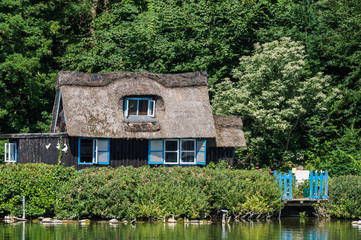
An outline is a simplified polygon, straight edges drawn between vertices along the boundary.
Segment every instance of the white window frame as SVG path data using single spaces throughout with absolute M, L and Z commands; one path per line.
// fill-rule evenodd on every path
M 180 148 L 179 143 L 179 139 L 165 139 L 164 142 L 164 164 L 168 164 L 175 165 L 179 164 L 179 154 Z M 177 143 L 177 150 L 175 151 L 170 151 L 166 149 L 166 143 L 169 141 L 176 141 Z M 177 155 L 176 153 L 177 158 L 177 162 L 167 162 L 166 159 L 166 154 L 169 153 L 175 153 L 176 151 Z
M 12 163 L 18 162 L 17 161 L 17 144 L 15 143 L 5 143 L 5 162 Z
M 93 164 L 109 164 L 110 152 L 110 140 L 108 139 L 93 139 L 93 157 L 92 155 L 93 160 Z M 106 163 L 98 161 L 100 152 L 106 152 L 107 154 L 107 158 L 108 158 Z M 107 150 L 106 151 L 102 150 L 99 150 L 99 142 L 102 141 L 106 142 L 107 146 Z
M 187 164 L 190 165 L 195 165 L 196 163 L 196 140 L 194 139 L 182 139 L 180 140 L 180 144 L 179 148 L 180 152 L 179 156 L 180 154 L 179 160 L 180 158 L 180 164 L 187 165 Z M 190 152 L 194 154 L 193 162 L 183 162 L 182 159 L 182 153 L 187 153 L 185 152 Z M 193 151 L 189 150 L 182 150 L 182 142 L 184 142 L 185 141 L 192 141 L 194 145 L 194 149 Z
M 81 144 L 81 140 L 84 139 L 90 139 L 92 138 L 80 137 L 78 141 L 78 165 L 89 165 L 96 164 L 109 165 L 110 163 L 110 139 L 92 139 L 92 162 L 81 162 L 80 160 Z M 98 160 L 99 152 L 107 152 L 108 161 L 106 162 L 98 162 Z M 99 149 L 99 141 L 106 141 L 107 143 L 107 151 L 101 151 L 97 150 Z
M 132 100 L 136 100 L 137 102 L 137 114 L 133 116 L 140 116 L 139 113 L 139 102 L 140 100 L 144 100 L 148 101 L 148 106 L 147 115 L 145 116 L 154 117 L 155 117 L 155 107 L 156 101 L 151 98 L 145 98 L 127 97 L 125 98 L 125 102 L 124 111 L 125 117 L 129 117 L 129 101 Z

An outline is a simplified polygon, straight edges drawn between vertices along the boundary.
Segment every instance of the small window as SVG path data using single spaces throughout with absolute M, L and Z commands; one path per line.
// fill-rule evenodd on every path
M 150 98 L 126 98 L 125 101 L 124 111 L 125 117 L 134 116 L 143 116 L 154 117 L 155 115 L 155 101 Z
M 108 139 L 95 139 L 83 138 L 79 138 L 79 150 L 78 163 L 81 164 L 109 164 L 110 150 L 110 140 Z
M 196 147 L 195 145 L 196 141 L 192 139 L 190 140 L 181 140 L 181 163 L 194 164 L 195 164 L 195 158 L 196 154 L 195 151 Z
M 17 162 L 17 144 L 15 143 L 5 143 L 5 162 Z
M 168 164 L 178 164 L 178 147 L 179 141 L 177 140 L 165 140 L 165 163 Z
M 196 164 L 201 165 L 206 165 L 206 140 L 200 139 L 156 139 L 152 140 L 149 140 L 149 145 L 148 164 L 169 164 L 192 165 Z

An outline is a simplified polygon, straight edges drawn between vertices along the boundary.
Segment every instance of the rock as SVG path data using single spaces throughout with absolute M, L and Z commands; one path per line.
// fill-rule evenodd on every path
M 199 222 L 199 220 L 191 220 L 191 223 L 194 224 L 198 224 Z
M 109 223 L 112 223 L 115 224 L 120 222 L 116 219 L 113 219 L 109 220 Z
M 64 221 L 62 220 L 55 219 L 54 218 L 53 223 L 64 223 Z
M 51 218 L 43 218 L 42 221 L 42 223 L 52 223 L 53 221 L 53 219 Z
M 91 221 L 88 219 L 83 219 L 78 222 L 83 223 L 89 224 Z

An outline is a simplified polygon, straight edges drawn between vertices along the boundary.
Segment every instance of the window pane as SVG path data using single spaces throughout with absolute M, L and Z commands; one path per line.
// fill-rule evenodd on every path
M 179 153 L 175 152 L 166 152 L 165 155 L 165 162 L 168 163 L 177 163 L 177 154 Z
M 93 144 L 93 140 L 91 139 L 81 139 L 80 142 L 80 162 L 83 163 L 92 163 Z
M 108 161 L 108 152 L 98 152 L 98 163 L 107 163 Z
M 15 161 L 15 144 L 11 144 L 11 149 L 10 153 L 11 157 L 10 156 L 10 161 Z
M 108 151 L 108 140 L 97 140 L 98 146 L 98 151 Z
M 198 140 L 197 143 L 197 151 L 205 151 L 205 140 Z
M 194 153 L 195 152 L 182 152 L 181 156 L 182 162 L 193 163 L 194 163 L 194 158 L 195 160 L 194 155 L 195 157 Z
M 197 155 L 197 163 L 204 163 L 205 161 L 205 153 L 203 152 L 198 152 Z
M 182 148 L 181 149 L 183 150 L 194 151 L 195 147 L 194 149 L 195 141 L 193 140 L 182 140 L 181 143 Z
M 148 112 L 149 110 L 148 115 L 154 117 L 154 101 L 149 101 L 149 105 L 148 110 Z
M 162 151 L 163 149 L 163 144 L 161 140 L 150 140 L 150 150 L 153 151 Z
M 137 102 L 139 101 L 135 100 L 128 100 L 128 115 L 137 115 Z
M 139 114 L 137 115 L 147 115 L 148 113 L 148 100 L 139 100 Z
M 164 150 L 169 151 L 177 151 L 178 149 L 178 141 L 171 141 L 167 140 L 165 144 L 166 146 L 165 145 L 166 149 Z
M 162 152 L 152 152 L 150 156 L 150 162 L 152 163 L 156 163 L 163 162 L 162 156 Z

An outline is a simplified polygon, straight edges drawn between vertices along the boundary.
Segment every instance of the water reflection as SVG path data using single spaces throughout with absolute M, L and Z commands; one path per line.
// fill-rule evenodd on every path
M 326 220 L 312 219 L 304 220 L 297 218 L 285 218 L 280 221 L 276 220 L 268 221 L 250 221 L 232 222 L 228 224 L 212 223 L 214 224 L 180 224 L 176 223 L 172 224 L 162 223 L 137 223 L 136 225 L 128 224 L 112 224 L 105 222 L 85 224 L 54 224 L 24 223 L 10 224 L 0 223 L 0 239 L 84 239 L 88 240 L 95 239 L 208 239 L 243 239 L 247 240 L 270 239 L 280 239 L 284 240 L 305 239 L 329 240 L 338 239 L 361 239 L 361 225 L 351 225 L 351 221 L 347 220 Z

